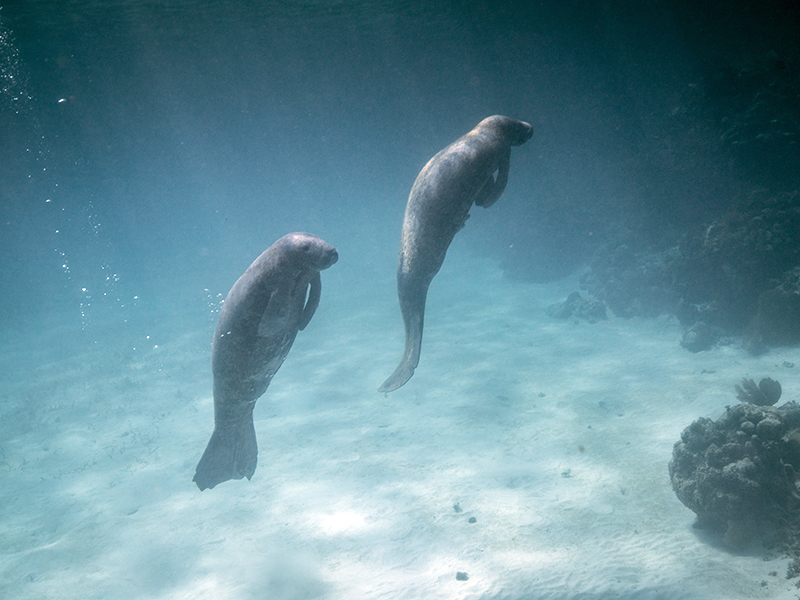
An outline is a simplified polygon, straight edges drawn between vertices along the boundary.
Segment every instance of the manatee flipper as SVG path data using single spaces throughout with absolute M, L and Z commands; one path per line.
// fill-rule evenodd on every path
M 299 330 L 304 330 L 309 323 L 319 305 L 321 294 L 321 278 L 318 271 L 310 283 L 310 290 L 300 320 L 298 327 Z
M 401 310 L 405 326 L 406 342 L 404 354 L 399 364 L 392 375 L 381 385 L 378 392 L 391 392 L 401 387 L 412 377 L 419 362 L 421 347 L 427 291 L 427 285 L 421 289 L 417 288 L 415 293 L 405 293 L 409 289 L 399 284 Z
M 510 166 L 510 147 L 507 155 L 501 160 L 497 170 L 497 175 L 495 180 L 494 174 L 490 175 L 486 182 L 477 195 L 475 199 L 475 204 L 484 208 L 488 208 L 494 204 L 500 197 L 504 191 L 507 184 Z
M 257 463 L 257 443 L 253 420 L 252 411 L 240 420 L 227 423 L 223 427 L 216 426 L 205 450 L 197 466 L 195 475 L 193 479 L 201 491 L 206 489 L 213 488 L 218 484 L 231 479 L 241 479 L 245 477 L 249 480 L 254 473 Z

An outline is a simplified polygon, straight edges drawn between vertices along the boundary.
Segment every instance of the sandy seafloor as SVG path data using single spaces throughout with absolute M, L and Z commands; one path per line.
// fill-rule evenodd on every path
M 680 325 L 673 319 L 611 319 L 595 324 L 550 319 L 544 309 L 577 288 L 577 277 L 553 284 L 537 285 L 506 280 L 494 262 L 473 257 L 462 248 L 452 252 L 430 291 L 421 364 L 412 381 L 389 396 L 376 391 L 402 355 L 402 328 L 391 271 L 378 281 L 342 261 L 324 274 L 321 307 L 255 409 L 260 461 L 252 481 L 232 481 L 201 493 L 191 479 L 212 428 L 210 345 L 214 321 L 201 313 L 192 331 L 173 325 L 168 315 L 154 314 L 137 342 L 122 338 L 76 354 L 70 348 L 81 332 L 43 323 L 43 332 L 17 332 L 3 342 L 0 439 L 0 597 L 12 599 L 396 599 L 719 599 L 799 597 L 796 580 L 785 580 L 786 561 L 754 546 L 736 554 L 692 526 L 695 516 L 678 501 L 671 488 L 666 465 L 683 428 L 702 415 L 715 418 L 736 401 L 733 385 L 743 377 L 774 377 L 783 385 L 783 401 L 799 398 L 800 374 L 800 350 L 783 348 L 755 358 L 734 344 L 694 355 L 679 347 Z

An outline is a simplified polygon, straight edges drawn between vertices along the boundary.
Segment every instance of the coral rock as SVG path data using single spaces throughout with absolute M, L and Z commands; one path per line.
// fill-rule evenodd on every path
M 723 540 L 731 546 L 737 546 L 745 531 L 796 531 L 800 526 L 800 477 L 794 473 L 800 470 L 800 406 L 790 401 L 778 408 L 744 403 L 729 408 L 716 422 L 702 417 L 687 427 L 674 447 L 669 472 L 674 491 L 683 504 L 696 513 L 699 523 L 727 533 Z

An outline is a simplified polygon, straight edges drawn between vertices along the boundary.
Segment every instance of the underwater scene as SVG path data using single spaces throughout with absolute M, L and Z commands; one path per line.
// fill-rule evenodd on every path
M 449 1 L 0 0 L 0 597 L 9 599 L 388 600 L 800 599 L 800 4 L 793 0 L 715 2 L 680 0 Z

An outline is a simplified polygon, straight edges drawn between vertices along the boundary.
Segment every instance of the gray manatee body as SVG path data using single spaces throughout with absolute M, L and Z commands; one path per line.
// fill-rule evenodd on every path
M 328 268 L 339 259 L 335 248 L 317 236 L 306 233 L 291 233 L 281 238 L 257 258 L 233 286 L 225 300 L 216 327 L 212 348 L 213 391 L 214 397 L 214 431 L 198 464 L 193 480 L 202 491 L 230 479 L 252 478 L 257 462 L 257 444 L 252 415 L 256 401 L 265 391 L 286 357 L 298 332 L 308 325 L 319 303 L 321 291 L 320 271 Z
M 507 183 L 509 171 L 511 146 L 521 145 L 531 138 L 533 130 L 530 124 L 496 114 L 481 121 L 474 129 L 439 152 L 428 162 L 419 174 L 411 190 L 404 217 L 397 275 L 398 294 L 405 327 L 406 343 L 404 355 L 394 373 L 384 382 L 379 391 L 388 392 L 398 389 L 411 378 L 419 362 L 427 291 L 432 280 L 442 265 L 448 248 L 457 232 L 463 228 L 473 204 L 487 208 L 500 197 Z

